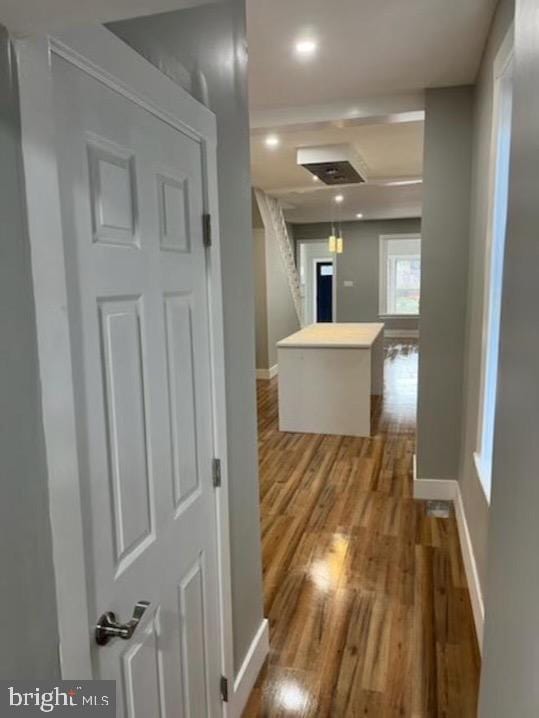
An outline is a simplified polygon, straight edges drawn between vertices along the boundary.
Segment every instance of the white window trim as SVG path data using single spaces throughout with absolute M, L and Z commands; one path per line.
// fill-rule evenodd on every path
M 491 305 L 490 296 L 491 289 L 494 229 L 495 196 L 496 192 L 499 128 L 500 130 L 501 114 L 502 83 L 513 60 L 514 36 L 514 26 L 512 22 L 496 55 L 493 67 L 493 99 L 488 184 L 488 216 L 485 243 L 485 251 L 483 273 L 484 278 L 482 319 L 480 385 L 479 395 L 476 449 L 473 454 L 474 465 L 478 479 L 486 500 L 490 505 L 491 485 L 491 472 L 488 468 L 491 462 L 485 462 L 483 443 L 485 415 L 485 397 Z
M 421 240 L 421 233 L 410 233 L 408 234 L 387 234 L 379 236 L 379 318 L 401 319 L 419 318 L 420 313 L 410 314 L 391 313 L 387 311 L 387 282 L 384 245 L 389 240 L 411 240 L 416 239 Z

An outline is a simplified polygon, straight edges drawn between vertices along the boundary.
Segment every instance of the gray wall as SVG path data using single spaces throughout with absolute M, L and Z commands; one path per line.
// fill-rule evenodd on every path
M 379 236 L 383 234 L 401 234 L 421 232 L 421 219 L 397 219 L 391 220 L 349 222 L 343 223 L 344 251 L 342 255 L 337 255 L 337 322 L 379 322 Z M 293 224 L 294 240 L 319 240 L 328 237 L 331 233 L 331 226 L 325 223 Z M 418 318 L 384 319 L 387 329 L 418 329 Z M 354 281 L 354 287 L 343 287 L 344 280 Z
M 224 309 L 226 388 L 228 408 L 230 504 L 235 665 L 238 670 L 262 618 L 262 583 L 258 483 L 255 384 L 254 374 L 255 362 L 253 247 L 251 228 L 248 115 L 246 89 L 245 0 L 227 0 L 201 7 L 113 24 L 111 29 L 200 99 L 206 100 L 217 116 L 220 207 L 220 230 L 222 246 Z
M 258 228 L 253 228 L 254 260 L 255 290 L 255 335 L 256 357 L 256 367 L 260 369 L 268 369 L 270 365 L 268 353 L 268 323 L 266 275 L 266 253 L 265 230 Z
M 481 353 L 486 251 L 489 193 L 488 182 L 490 159 L 494 84 L 493 79 L 493 66 L 495 57 L 511 23 L 514 13 L 514 0 L 501 0 L 498 6 L 482 62 L 475 93 L 471 216 L 465 358 L 465 371 L 462 430 L 462 446 L 459 477 L 462 496 L 481 586 L 484 592 L 486 581 L 486 572 L 489 507 L 474 466 L 473 453 L 477 448 L 477 433 L 479 413 L 481 370 Z
M 0 243 L 0 323 L 1 329 L 0 414 L 0 505 L 2 588 L 0 592 L 0 613 L 2 617 L 2 638 L 0 650 L 0 679 L 34 678 L 38 679 L 59 677 L 58 640 L 46 469 L 37 356 L 37 348 L 29 244 L 26 230 L 21 158 L 17 87 L 7 35 L 0 27 L 0 182 L 2 189 L 0 193 L 1 238 Z
M 473 87 L 427 90 L 424 148 L 424 188 L 422 234 L 420 345 L 418 379 L 418 427 L 417 478 L 436 479 L 458 479 L 462 410 L 462 397 L 468 257 L 473 95 Z
M 254 190 L 251 194 L 253 241 L 254 275 L 255 297 L 255 353 L 256 367 L 265 369 L 269 368 L 268 347 L 267 299 L 266 278 L 265 232 L 262 218 L 258 206 Z
M 539 713 L 539 684 L 538 680 L 539 648 L 539 562 L 537 556 L 539 544 L 539 440 L 539 323 L 537 319 L 537 288 L 539 284 L 539 206 L 537 190 L 539 173 L 539 24 L 537 20 L 538 0 L 519 0 L 516 4 L 515 31 L 515 60 L 513 68 L 513 117 L 509 207 L 503 286 L 499 374 L 493 465 L 493 479 L 489 541 L 486 617 L 483 669 L 479 715 L 483 718 L 535 718 Z
M 288 282 L 285 266 L 276 240 L 266 233 L 254 191 L 252 191 L 252 217 L 254 256 L 255 302 L 256 368 L 267 369 L 277 364 L 277 354 L 276 343 L 281 339 L 295 332 L 300 328 Z M 291 238 L 291 226 L 287 224 L 289 234 Z
M 283 338 L 297 331 L 300 327 L 288 282 L 286 271 L 277 242 L 269 236 L 264 229 L 257 229 L 253 228 L 253 239 L 255 251 L 255 299 L 256 309 L 255 313 L 256 333 L 256 366 L 260 369 L 267 369 L 277 364 L 277 352 L 276 343 Z
M 266 271 L 268 350 L 268 356 L 269 368 L 277 364 L 277 352 L 276 343 L 280 340 L 299 330 L 300 326 L 297 316 L 284 264 L 277 241 L 266 233 Z

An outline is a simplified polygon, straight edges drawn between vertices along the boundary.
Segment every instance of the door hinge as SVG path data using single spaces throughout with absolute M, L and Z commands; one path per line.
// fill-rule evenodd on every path
M 213 486 L 217 488 L 217 487 L 221 487 L 222 480 L 221 477 L 221 460 L 215 457 L 212 461 L 212 476 Z
M 203 216 L 203 243 L 205 247 L 211 247 L 212 243 L 211 214 L 205 213 Z
M 223 702 L 228 702 L 229 698 L 228 693 L 228 679 L 224 676 L 222 675 L 220 679 L 220 688 L 221 698 Z

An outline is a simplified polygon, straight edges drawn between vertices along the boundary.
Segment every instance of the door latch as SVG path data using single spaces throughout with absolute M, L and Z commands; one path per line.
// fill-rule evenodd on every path
M 95 639 L 97 644 L 101 646 L 105 645 L 113 638 L 120 638 L 124 640 L 129 640 L 133 635 L 142 617 L 149 606 L 150 602 L 141 600 L 135 606 L 132 618 L 126 623 L 119 623 L 114 612 L 106 612 L 98 620 L 95 630 Z

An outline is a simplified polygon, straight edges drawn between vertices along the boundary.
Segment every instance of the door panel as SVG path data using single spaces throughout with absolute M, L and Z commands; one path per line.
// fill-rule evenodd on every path
M 95 677 L 117 679 L 119 715 L 149 718 L 157 715 L 207 717 L 221 715 L 219 688 L 220 663 L 216 512 L 210 465 L 213 453 L 210 360 L 205 251 L 202 239 L 203 181 L 201 144 L 55 55 L 53 63 L 58 141 L 57 145 L 73 362 L 89 608 L 93 622 L 105 611 L 114 611 L 122 622 L 129 619 L 137 600 L 152 602 L 130 643 L 115 640 L 104 647 L 92 646 Z
M 207 663 L 206 652 L 207 641 L 204 602 L 204 586 L 206 582 L 204 575 L 204 556 L 201 555 L 192 568 L 179 584 L 179 605 L 182 630 L 182 678 L 184 693 L 184 703 L 186 715 L 190 717 L 196 715 L 203 716 L 207 714 L 209 686 L 207 673 L 205 667 Z M 193 713 L 191 706 L 197 706 L 197 712 Z
M 136 191 L 134 171 L 134 158 L 130 153 L 112 143 L 96 137 L 88 140 L 88 160 L 94 241 L 114 244 L 137 245 L 138 241 L 136 234 L 137 220 Z
M 197 440 L 196 433 L 196 404 L 193 387 L 193 369 L 192 313 L 190 297 L 185 295 L 167 296 L 165 300 L 168 387 L 170 397 L 172 446 L 173 450 L 174 504 L 177 511 L 181 510 L 183 505 L 199 487 L 198 465 L 196 451 Z
M 153 528 L 153 513 L 150 501 L 150 491 L 146 447 L 147 439 L 144 401 L 139 299 L 135 297 L 123 300 L 100 300 L 99 305 L 102 344 L 101 351 L 105 381 L 105 401 L 107 409 L 108 480 L 110 485 L 115 561 L 117 572 L 136 547 L 152 538 Z
M 140 641 L 134 645 L 127 647 L 122 657 L 122 693 L 125 697 L 126 708 L 125 713 L 131 718 L 165 718 L 166 714 L 163 709 L 164 705 L 162 691 L 163 682 L 162 663 L 158 645 L 157 627 L 158 623 L 158 613 L 144 631 Z
M 189 243 L 188 208 L 188 178 L 176 179 L 162 175 L 157 175 L 160 237 L 160 244 L 162 249 L 187 253 L 190 249 Z

